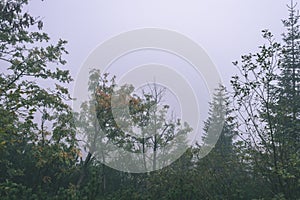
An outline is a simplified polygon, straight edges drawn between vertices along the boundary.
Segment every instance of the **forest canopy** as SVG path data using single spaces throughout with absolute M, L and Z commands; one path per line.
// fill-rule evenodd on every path
M 194 129 L 177 116 L 169 118 L 168 112 L 173 108 L 161 101 L 164 95 L 164 88 L 153 84 L 149 90 L 135 95 L 132 85 L 117 85 L 114 75 L 94 70 L 90 71 L 89 84 L 90 100 L 82 103 L 80 112 L 74 112 L 69 104 L 73 100 L 67 87 L 73 80 L 66 66 L 67 41 L 61 39 L 53 43 L 48 34 L 43 32 L 43 22 L 41 18 L 33 16 L 24 9 L 31 1 L 25 0 L 0 1 L 0 167 L 0 199 L 131 199 L 290 199 L 300 199 L 300 43 L 299 16 L 296 4 L 292 3 L 288 6 L 289 17 L 282 21 L 285 30 L 281 39 L 275 38 L 269 30 L 262 30 L 262 36 L 265 42 L 254 52 L 241 56 L 240 60 L 232 62 L 239 72 L 233 75 L 227 89 L 222 85 L 216 88 L 213 98 L 209 105 L 209 117 L 204 123 L 202 142 L 190 147 L 185 136 Z M 111 154 L 110 143 L 131 152 L 118 159 Z M 134 166 L 137 171 L 146 173 L 131 173 L 114 169 L 106 163 L 128 166 Z M 113 95 L 115 88 L 120 88 L 115 106 L 120 110 L 112 110 Z M 179 159 L 175 159 L 168 153 L 186 149 Z M 123 111 L 129 101 L 130 121 Z M 221 132 L 208 130 L 216 130 L 222 120 L 225 120 Z M 201 156 L 207 149 L 211 150 L 206 157 Z M 140 129 L 140 138 L 133 134 Z M 118 112 L 118 124 L 113 112 Z M 211 142 L 218 136 L 218 143 Z

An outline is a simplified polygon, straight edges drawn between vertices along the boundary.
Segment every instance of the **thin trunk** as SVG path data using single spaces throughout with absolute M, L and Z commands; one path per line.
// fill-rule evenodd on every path
M 142 127 L 142 139 L 143 137 L 142 142 L 142 147 L 143 159 L 144 167 L 145 171 L 147 171 L 146 158 L 145 152 L 146 154 L 145 145 L 145 141 L 146 143 L 145 137 L 144 130 Z
M 157 153 L 157 136 L 155 133 L 154 140 L 154 144 L 153 159 L 153 171 L 157 170 L 156 169 L 156 165 Z
M 92 154 L 89 152 L 86 159 L 85 160 L 84 164 L 80 172 L 80 176 L 78 180 L 76 185 L 78 189 L 79 187 L 80 189 L 81 184 L 84 179 L 86 175 L 86 170 L 88 165 L 91 160 Z

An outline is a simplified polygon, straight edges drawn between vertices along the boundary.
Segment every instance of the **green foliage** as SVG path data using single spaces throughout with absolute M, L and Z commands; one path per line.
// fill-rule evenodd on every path
M 64 102 L 71 99 L 66 88 L 59 83 L 69 83 L 72 79 L 67 70 L 62 70 L 61 66 L 66 63 L 62 56 L 67 52 L 65 48 L 66 41 L 59 40 L 57 44 L 48 46 L 49 36 L 41 31 L 44 23 L 23 10 L 24 6 L 28 4 L 27 0 L 0 1 L 0 60 L 3 71 L 0 75 L 0 142 L 0 171 L 1 199 L 41 199 L 45 199 L 56 194 L 59 188 L 68 188 L 71 182 L 78 152 L 76 145 L 74 122 L 71 108 Z M 43 80 L 47 80 L 49 88 L 41 87 Z
M 120 86 L 120 89 L 116 90 L 115 77 L 109 78 L 108 74 L 100 75 L 100 71 L 92 70 L 90 74 L 89 88 L 91 92 L 91 98 L 89 102 L 84 102 L 81 107 L 81 112 L 79 116 L 78 125 L 86 139 L 86 146 L 91 154 L 92 154 L 102 161 L 122 163 L 124 161 L 111 159 L 108 155 L 112 152 L 108 144 L 111 143 L 129 152 L 139 153 L 143 153 L 143 166 L 137 166 L 146 171 L 152 169 L 156 170 L 160 163 L 162 165 L 170 159 L 161 149 L 168 145 L 173 148 L 168 151 L 175 151 L 178 149 L 183 148 L 186 143 L 184 137 L 192 130 L 187 123 L 181 123 L 179 119 L 168 119 L 168 115 L 169 106 L 161 103 L 164 91 L 157 86 L 149 87 L 149 92 L 144 92 L 139 95 L 133 93 L 134 89 L 131 85 Z M 129 160 L 135 160 L 140 158 L 129 158 Z M 159 158 L 167 158 L 164 160 Z
M 0 1 L 0 64 L 3 70 L 0 79 L 0 199 L 68 199 L 72 200 L 87 199 L 231 199 L 297 199 L 300 195 L 300 158 L 299 154 L 300 140 L 299 132 L 300 128 L 300 87 L 300 42 L 299 17 L 294 4 L 289 5 L 289 18 L 282 21 L 287 32 L 283 34 L 283 43 L 276 42 L 270 31 L 264 29 L 263 37 L 266 41 L 257 52 L 242 56 L 241 62 L 234 62 L 241 74 L 232 77 L 233 95 L 228 94 L 223 86 L 217 89 L 210 106 L 209 118 L 205 121 L 202 142 L 190 148 L 178 159 L 166 168 L 156 170 L 174 158 L 166 154 L 187 147 L 186 136 L 193 129 L 175 117 L 169 117 L 170 106 L 162 103 L 164 89 L 154 85 L 140 93 L 134 93 L 134 88 L 129 85 L 117 86 L 114 78 L 93 69 L 90 74 L 89 90 L 92 98 L 81 105 L 81 112 L 75 115 L 67 103 L 71 98 L 65 85 L 72 81 L 69 71 L 62 68 L 67 63 L 62 57 L 68 53 L 65 48 L 66 41 L 60 40 L 54 45 L 50 44 L 50 37 L 42 32 L 43 22 L 38 18 L 32 16 L 24 10 L 29 0 Z M 103 164 L 108 163 L 124 164 L 130 158 L 125 156 L 118 159 L 112 157 L 109 142 L 129 152 L 144 155 L 133 159 L 132 165 L 138 164 L 133 161 L 141 158 L 143 164 L 136 169 L 155 170 L 150 173 L 135 174 L 118 171 Z M 80 146 L 76 141 L 79 136 L 86 142 Z M 204 158 L 203 152 L 211 150 Z M 78 148 L 82 147 L 82 154 Z
M 242 119 L 239 134 L 245 133 L 242 137 L 248 149 L 247 149 L 253 173 L 264 177 L 262 184 L 268 186 L 268 193 L 262 193 L 263 196 L 274 197 L 274 199 L 296 199 L 299 195 L 299 180 L 300 176 L 299 171 L 299 147 L 300 143 L 299 136 L 299 99 L 299 55 L 300 35 L 298 21 L 299 17 L 296 13 L 293 2 L 289 8 L 290 15 L 288 19 L 282 22 L 287 29 L 287 33 L 283 34 L 283 44 L 281 45 L 274 41 L 272 34 L 268 31 L 263 31 L 263 37 L 268 40 L 268 45 L 261 46 L 259 53 L 251 54 L 242 57 L 242 64 L 234 63 L 240 68 L 241 76 L 234 76 L 231 82 L 235 91 L 236 105 L 236 109 Z

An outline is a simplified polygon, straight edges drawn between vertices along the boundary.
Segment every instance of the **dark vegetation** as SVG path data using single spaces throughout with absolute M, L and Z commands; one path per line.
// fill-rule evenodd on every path
M 185 135 L 191 131 L 191 127 L 175 118 L 167 120 L 168 105 L 158 108 L 163 90 L 154 86 L 153 92 L 140 95 L 132 95 L 133 87 L 124 85 L 120 88 L 119 98 L 124 94 L 130 99 L 130 113 L 133 119 L 125 131 L 116 125 L 110 104 L 115 83 L 114 78 L 95 70 L 90 73 L 90 84 L 91 100 L 82 104 L 82 112 L 75 114 L 66 102 L 72 99 L 64 85 L 72 81 L 68 71 L 62 69 L 66 62 L 63 57 L 67 52 L 65 48 L 66 41 L 60 40 L 51 46 L 49 36 L 41 31 L 43 27 L 42 21 L 23 11 L 23 7 L 28 4 L 28 0 L 0 1 L 0 59 L 1 63 L 0 90 L 0 199 L 162 199 L 300 199 L 300 189 L 300 45 L 299 16 L 294 4 L 288 7 L 290 16 L 282 22 L 286 29 L 281 42 L 276 42 L 271 33 L 267 29 L 262 32 L 266 42 L 260 46 L 258 52 L 242 56 L 240 62 L 234 62 L 240 73 L 232 77 L 230 93 L 222 86 L 217 89 L 213 100 L 210 105 L 210 114 L 205 124 L 203 142 L 188 149 L 178 160 L 167 167 L 157 170 L 160 164 L 169 160 L 159 160 L 160 149 L 171 143 L 186 145 Z M 118 171 L 101 163 L 109 158 L 106 146 L 109 141 L 131 152 L 155 152 L 151 159 L 145 157 L 140 167 L 154 172 L 136 174 Z M 208 127 L 218 126 L 222 119 L 226 120 L 216 145 L 211 142 L 214 132 L 208 134 Z M 152 136 L 142 139 L 130 136 L 133 126 L 142 129 L 142 133 L 156 131 Z M 79 133 L 85 135 L 84 146 L 88 155 L 82 155 L 83 148 L 76 137 Z M 201 154 L 208 148 L 212 148 L 211 152 L 202 159 Z M 39 82 L 47 79 L 49 88 L 42 87 Z M 144 126 L 151 123 L 156 130 L 149 130 Z M 119 113 L 120 119 L 126 121 L 126 117 Z M 118 101 L 118 107 L 122 108 L 122 101 Z

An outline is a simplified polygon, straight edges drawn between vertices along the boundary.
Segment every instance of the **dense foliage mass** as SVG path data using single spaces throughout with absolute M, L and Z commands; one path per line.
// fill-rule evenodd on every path
M 165 153 L 187 147 L 186 135 L 193 130 L 188 124 L 173 116 L 169 116 L 170 106 L 162 103 L 164 89 L 155 85 L 140 94 L 133 94 L 134 88 L 128 85 L 117 87 L 114 77 L 92 69 L 89 84 L 90 100 L 81 104 L 81 113 L 73 113 L 67 102 L 71 99 L 66 85 L 72 81 L 68 70 L 62 70 L 66 62 L 62 57 L 68 53 L 65 48 L 66 41 L 60 40 L 54 45 L 50 44 L 49 36 L 42 32 L 43 22 L 24 11 L 24 6 L 28 5 L 28 0 L 11 0 L 0 2 L 0 131 L 0 199 L 156 199 L 300 199 L 300 42 L 299 17 L 294 4 L 289 5 L 289 17 L 282 22 L 286 29 L 281 42 L 276 42 L 272 34 L 267 30 L 262 31 L 267 43 L 259 47 L 258 52 L 242 56 L 241 62 L 234 62 L 241 73 L 231 77 L 232 93 L 227 92 L 223 86 L 217 88 L 210 106 L 209 118 L 205 121 L 202 141 L 191 147 L 178 159 L 167 167 L 159 168 L 173 159 Z M 133 153 L 138 153 L 143 156 L 130 159 L 125 155 L 117 160 L 111 154 L 110 143 Z M 137 171 L 153 171 L 146 173 L 129 173 L 116 170 L 102 164 L 127 163 L 131 160 L 130 166 L 135 166 Z M 215 130 L 225 119 L 221 133 L 207 130 Z M 213 147 L 212 151 L 202 159 L 202 152 Z M 124 109 L 129 104 L 130 121 Z M 140 138 L 135 135 L 136 130 L 140 130 Z M 217 144 L 212 142 L 215 137 L 219 137 Z

